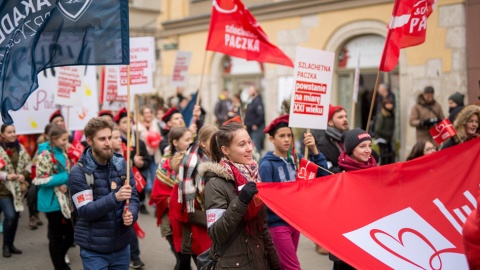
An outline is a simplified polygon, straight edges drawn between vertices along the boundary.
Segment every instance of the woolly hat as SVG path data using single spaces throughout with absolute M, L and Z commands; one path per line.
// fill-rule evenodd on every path
M 57 110 L 53 112 L 49 118 L 49 123 L 53 123 L 51 122 L 55 119 L 53 118 L 60 117 L 64 118 L 60 110 Z
M 350 155 L 352 154 L 354 149 L 361 143 L 364 141 L 370 141 L 372 140 L 370 135 L 365 131 L 359 128 L 354 128 L 356 129 L 349 130 L 342 133 L 341 140 L 347 154 Z
M 163 122 L 167 123 L 175 113 L 180 113 L 180 112 L 176 107 L 172 107 L 174 108 L 171 108 L 163 115 L 162 120 Z
M 434 92 L 434 88 L 431 86 L 426 86 L 423 91 L 423 93 L 428 94 L 433 94 Z
M 289 115 L 287 114 L 285 114 L 279 117 L 278 117 L 271 122 L 263 131 L 263 133 L 267 133 L 271 136 L 273 136 L 277 130 L 284 127 L 288 127 L 289 121 Z
M 118 124 L 122 118 L 127 117 L 128 115 L 128 113 L 125 107 L 124 107 L 118 111 L 113 118 L 113 121 Z
M 449 97 L 448 99 L 451 100 L 457 104 L 457 106 L 464 106 L 464 95 L 458 92 L 456 92 L 450 96 Z
M 339 111 L 344 110 L 346 110 L 341 106 L 332 106 L 330 103 L 329 106 L 328 120 L 331 120 L 334 114 Z

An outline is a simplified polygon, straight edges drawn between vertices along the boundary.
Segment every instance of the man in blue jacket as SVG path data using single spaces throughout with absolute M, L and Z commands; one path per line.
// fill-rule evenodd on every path
M 69 177 L 69 185 L 70 193 L 78 218 L 74 234 L 75 242 L 80 248 L 80 253 L 84 269 L 129 269 L 130 260 L 129 249 L 130 240 L 134 233 L 131 225 L 137 220 L 139 203 L 135 187 L 135 181 L 131 172 L 129 182 L 125 184 L 127 168 L 125 160 L 122 156 L 114 153 L 111 146 L 112 128 L 112 123 L 104 119 L 97 117 L 90 120 L 85 127 L 84 132 L 89 147 L 85 149 L 77 165 L 72 168 Z M 93 176 L 93 182 L 89 181 Z

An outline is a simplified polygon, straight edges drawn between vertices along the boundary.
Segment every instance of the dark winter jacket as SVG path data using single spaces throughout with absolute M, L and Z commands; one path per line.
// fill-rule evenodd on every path
M 324 136 L 321 136 L 319 140 L 314 136 L 316 140 L 317 150 L 322 153 L 325 157 L 327 161 L 328 168 L 331 172 L 336 173 L 340 172 L 341 170 L 338 164 L 338 158 L 343 150 L 341 147 L 341 143 L 331 136 L 324 132 Z M 313 132 L 312 130 L 312 134 L 314 134 Z
M 255 96 L 249 105 L 247 106 L 245 114 L 245 124 L 247 127 L 247 132 L 251 132 L 253 124 L 254 125 L 258 126 L 256 127 L 261 127 L 265 125 L 265 116 L 264 107 L 262 99 L 260 95 Z
M 228 120 L 228 113 L 230 110 L 232 106 L 232 103 L 230 99 L 221 98 L 216 104 L 214 110 L 215 117 L 217 118 L 217 124 L 221 125 L 221 124 L 227 120 Z
M 148 171 L 149 166 L 151 161 L 145 144 L 142 140 L 138 140 L 139 144 L 139 151 L 138 155 L 142 157 L 143 159 L 143 166 L 141 167 L 137 167 L 137 168 L 145 179 L 147 179 Z M 134 160 L 135 155 L 137 155 L 136 151 L 136 147 L 135 145 L 131 148 L 130 155 L 130 159 L 132 163 L 133 164 L 134 164 L 133 160 Z M 126 146 L 127 144 L 127 140 L 125 137 L 121 136 L 122 141 Z
M 393 114 L 389 112 L 382 108 L 380 112 L 377 114 L 375 122 L 375 138 L 382 138 L 389 142 L 391 142 L 393 138 L 395 126 L 395 118 Z
M 298 168 L 295 167 L 290 160 L 288 161 L 285 159 L 277 156 L 272 153 L 274 152 L 267 152 L 260 162 L 259 171 L 262 181 L 263 182 L 292 182 L 296 180 L 297 170 Z M 267 207 L 268 225 L 269 227 L 282 226 L 287 226 L 288 224 L 276 214 L 271 210 Z M 321 167 L 326 168 L 327 164 L 326 160 L 323 154 L 319 153 L 318 155 L 309 155 L 309 160 Z M 318 169 L 317 173 L 317 177 L 329 174 L 323 170 Z M 299 159 L 303 158 L 303 156 L 299 154 Z
M 273 244 L 267 225 L 266 213 L 265 208 L 259 211 L 253 224 L 264 224 L 261 226 L 252 226 L 253 233 L 248 233 L 243 221 L 248 207 L 239 200 L 236 183 L 232 176 L 218 163 L 206 162 L 199 165 L 199 175 L 205 179 L 204 201 L 207 213 L 208 233 L 213 242 L 210 251 L 211 259 L 215 253 L 229 238 L 233 234 L 237 231 L 237 227 L 241 226 L 245 227 L 239 233 L 231 245 L 226 251 L 224 255 L 217 263 L 216 269 L 236 269 L 255 270 L 280 269 L 279 259 Z
M 103 254 L 109 254 L 124 248 L 129 244 L 134 232 L 131 226 L 124 226 L 122 216 L 125 206 L 125 201 L 119 202 L 116 199 L 115 194 L 121 187 L 124 183 L 126 174 L 126 163 L 124 158 L 120 155 L 116 154 L 110 159 L 106 165 L 99 164 L 93 157 L 91 148 L 86 148 L 83 153 L 78 163 L 72 169 L 69 176 L 69 188 L 75 208 L 78 214 L 78 221 L 75 228 L 74 236 L 76 244 L 84 249 Z M 130 171 L 130 179 L 129 183 L 132 188 L 132 195 L 130 200 L 129 209 L 133 216 L 134 222 L 137 220 L 139 203 L 133 175 Z M 93 201 L 88 203 L 88 194 L 92 194 L 92 190 L 87 183 L 85 174 L 93 174 L 94 179 L 93 196 Z

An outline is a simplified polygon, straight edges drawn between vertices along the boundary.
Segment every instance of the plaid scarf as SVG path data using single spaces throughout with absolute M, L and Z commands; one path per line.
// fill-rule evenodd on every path
M 203 179 L 197 173 L 197 165 L 203 162 L 210 161 L 209 157 L 203 152 L 198 143 L 196 143 L 188 149 L 179 166 L 179 172 L 177 177 L 177 181 L 179 186 L 178 191 L 178 202 L 183 204 L 183 198 L 185 198 L 185 202 L 186 208 L 187 213 L 195 213 L 195 198 L 198 202 L 203 211 L 203 207 L 200 194 L 202 194 L 204 187 L 204 183 Z

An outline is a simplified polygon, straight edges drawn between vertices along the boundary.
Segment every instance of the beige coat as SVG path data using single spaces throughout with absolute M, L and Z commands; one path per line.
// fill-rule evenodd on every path
M 431 104 L 426 104 L 426 103 L 422 94 L 420 94 L 417 99 L 417 104 L 414 105 L 411 110 L 410 115 L 409 123 L 411 126 L 416 128 L 416 140 L 418 141 L 422 140 L 434 142 L 434 141 L 429 132 L 430 127 L 423 126 L 423 121 L 433 118 L 437 118 L 439 122 L 445 118 L 442 109 L 439 103 L 434 100 Z

